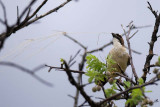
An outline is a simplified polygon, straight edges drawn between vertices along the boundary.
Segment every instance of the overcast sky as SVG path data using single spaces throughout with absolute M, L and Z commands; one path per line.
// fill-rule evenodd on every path
M 152 25 L 152 27 L 141 29 L 139 31 L 131 41 L 131 48 L 143 53 L 141 55 L 133 54 L 134 64 L 139 77 L 142 75 L 142 68 L 143 68 L 146 56 L 148 53 L 148 46 L 147 42 L 149 42 L 153 29 L 155 18 L 147 7 L 148 5 L 146 0 L 79 0 L 79 2 L 71 2 L 57 12 L 50 15 L 44 18 L 37 23 L 23 29 L 11 35 L 5 43 L 0 55 L 0 61 L 10 61 L 21 65 L 30 69 L 42 64 L 47 64 L 55 66 L 60 66 L 60 57 L 68 60 L 70 56 L 76 53 L 81 48 L 76 44 L 75 44 L 67 38 L 63 37 L 58 31 L 63 31 L 68 33 L 69 35 L 78 40 L 90 49 L 95 49 L 112 40 L 111 33 L 113 32 L 122 34 L 123 32 L 121 25 L 122 23 L 125 27 L 132 19 L 136 26 Z M 49 69 L 44 69 L 38 72 L 37 71 L 37 75 L 54 85 L 53 87 L 49 87 L 41 83 L 34 78 L 27 74 L 15 69 L 9 67 L 1 66 L 0 69 L 0 107 L 73 107 L 73 99 L 67 96 L 69 94 L 73 96 L 75 95 L 75 87 L 71 86 L 68 81 L 65 73 L 53 70 L 49 73 L 46 71 Z M 29 2 L 29 0 L 2 0 L 6 6 L 7 12 L 7 16 L 11 25 L 16 19 L 16 6 L 18 6 L 21 11 Z M 38 15 L 42 14 L 64 2 L 66 0 L 48 0 L 47 4 L 42 9 L 38 14 Z M 160 94 L 159 92 L 160 86 L 151 86 L 146 89 L 154 91 L 150 94 L 149 94 L 153 101 L 160 97 Z M 102 52 L 99 52 L 95 55 L 103 61 L 112 47 L 111 45 Z M 153 8 L 160 11 L 160 0 L 152 0 L 150 2 Z M 154 50 L 156 54 L 160 55 L 160 42 L 156 42 Z M 97 96 L 103 94 L 100 92 L 95 94 L 91 92 L 91 87 L 86 89 L 89 94 Z M 4 32 L 4 27 L 0 24 L 0 32 Z M 131 74 L 131 70 L 129 66 L 126 72 L 127 74 Z M 43 0 L 39 0 L 34 6 L 35 7 L 39 5 Z M 157 60 L 158 56 L 155 56 L 152 61 L 153 64 Z M 0 8 L 0 17 L 3 17 L 2 10 Z M 80 98 L 79 104 L 83 103 L 83 98 Z M 72 68 L 77 70 L 78 64 Z M 154 107 L 158 107 L 159 103 L 155 103 Z M 154 76 L 151 74 L 148 79 Z M 76 59 L 79 61 L 80 57 Z M 87 83 L 87 76 L 85 79 Z

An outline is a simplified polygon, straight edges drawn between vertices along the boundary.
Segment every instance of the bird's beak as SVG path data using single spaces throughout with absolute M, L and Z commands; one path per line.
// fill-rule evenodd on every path
M 111 33 L 113 37 L 117 38 L 116 37 L 118 36 L 114 33 Z

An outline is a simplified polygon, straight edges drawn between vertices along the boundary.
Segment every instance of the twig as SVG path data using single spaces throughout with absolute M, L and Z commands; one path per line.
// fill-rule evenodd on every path
M 82 107 L 87 103 L 86 99 L 82 104 L 77 107 Z
M 140 54 L 138 55 L 142 54 L 142 53 L 135 50 L 131 49 L 132 52 L 136 54 Z M 128 47 L 126 46 L 124 47 L 128 49 Z
M 87 52 L 88 53 L 93 53 L 99 51 L 103 51 L 103 49 L 107 47 L 113 43 L 111 40 L 110 42 L 104 45 L 99 48 L 95 49 L 92 50 Z
M 82 50 L 79 49 L 75 55 L 72 57 L 71 55 L 69 62 L 68 60 L 68 64 L 71 68 L 71 65 L 73 65 L 71 62 L 75 59 L 80 52 Z
M 134 74 L 135 79 L 136 83 L 138 79 L 138 76 L 135 70 L 135 69 L 132 58 L 132 54 L 130 44 L 129 37 L 131 28 L 132 30 L 132 26 L 131 23 L 132 25 L 132 21 L 129 25 L 129 31 L 126 35 L 126 32 L 124 28 L 123 29 L 123 25 L 122 24 L 122 28 L 125 34 L 127 43 L 128 44 L 128 48 L 130 57 L 130 62 L 133 74 Z
M 19 17 L 19 7 L 17 5 L 17 24 L 18 26 L 20 22 Z
M 147 65 L 146 70 L 147 68 L 156 67 L 160 67 L 160 65 L 156 65 L 153 64 L 148 66 Z
M 119 87 L 120 91 L 124 91 L 123 90 L 120 85 L 119 82 L 116 81 L 117 86 Z
M 26 5 L 26 7 L 23 11 L 19 17 L 20 22 L 21 21 L 23 16 L 24 16 L 28 9 L 33 6 L 33 4 L 38 0 L 31 0 L 31 1 L 28 5 L 27 7 Z
M 105 91 L 104 86 L 101 86 L 103 93 L 105 97 L 106 99 L 107 97 Z
M 43 65 L 38 65 L 40 66 L 36 67 L 31 71 L 36 72 L 40 70 L 40 69 L 45 68 L 45 67 L 44 63 Z
M 63 3 L 55 8 L 42 15 L 38 16 L 35 18 L 31 20 L 27 23 L 26 24 L 25 26 L 27 26 L 31 24 L 32 23 L 33 23 L 38 20 L 54 12 L 56 12 L 61 8 L 67 4 L 71 1 L 73 0 L 67 0 L 67 1 Z
M 70 97 L 74 99 L 76 98 L 71 95 L 67 95 Z
M 137 32 L 138 34 L 138 30 L 136 30 L 136 32 L 131 36 L 128 38 L 131 39 Z
M 54 69 L 57 69 L 61 71 L 71 72 L 75 73 L 84 74 L 86 73 L 82 71 L 70 70 L 69 68 L 69 70 L 65 68 L 57 67 L 46 65 L 44 66 L 49 67 L 49 70 Z M 49 72 L 51 71 L 47 71 Z
M 75 39 L 71 37 L 65 32 L 63 32 L 63 35 L 71 40 L 77 44 L 84 49 L 86 49 L 86 47 L 78 41 Z
M 124 78 L 128 81 L 129 81 L 135 85 L 137 84 L 132 80 L 132 79 L 127 76 L 120 74 L 122 73 L 116 72 L 113 74 L 119 75 L 119 76 Z
M 19 65 L 11 62 L 0 62 L 0 65 L 7 66 L 11 67 L 16 68 L 28 74 L 29 74 L 42 83 L 48 86 L 54 86 L 52 84 L 44 80 L 35 74 L 35 71 L 30 70 Z M 37 70 L 39 69 L 34 69 Z
M 156 19 L 158 17 L 157 13 L 154 9 L 153 11 L 151 4 L 148 2 L 147 2 L 149 6 L 148 7 L 151 11 L 155 17 Z
M 80 86 L 83 87 L 84 87 L 93 83 L 95 82 L 90 82 L 92 83 L 87 83 Z
M 6 9 L 2 1 L 0 0 L 0 5 L 2 6 L 4 17 L 4 23 L 6 26 L 7 29 L 8 27 L 7 14 Z
M 86 59 L 85 61 L 86 55 L 86 48 L 84 48 L 84 52 L 80 63 L 79 64 L 79 71 L 82 71 L 84 67 L 84 66 Z M 79 90 L 77 88 L 75 98 L 76 98 L 75 101 L 74 106 L 77 107 L 78 103 L 79 94 Z M 77 82 L 80 86 L 82 83 L 82 74 L 79 74 L 77 80 L 79 82 Z
M 79 95 L 79 89 L 76 89 L 76 93 L 74 101 L 74 107 L 77 107 L 78 103 Z M 81 74 L 79 74 L 77 78 L 78 82 L 76 83 L 80 85 L 81 79 Z
M 36 10 L 35 10 L 31 16 L 29 16 L 29 20 L 30 19 L 36 15 L 37 13 L 37 11 L 38 13 L 40 9 L 45 5 L 48 0 L 44 0 L 41 4 L 41 6 L 40 4 Z

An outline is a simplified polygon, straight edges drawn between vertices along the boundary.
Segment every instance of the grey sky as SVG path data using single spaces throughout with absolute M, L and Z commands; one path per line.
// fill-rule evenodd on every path
M 70 36 L 74 37 L 90 49 L 96 48 L 110 41 L 112 38 L 110 32 L 119 33 L 123 33 L 121 26 L 121 24 L 126 25 L 133 19 L 135 25 L 139 26 L 148 25 L 152 25 L 152 27 L 138 30 L 139 31 L 131 41 L 131 47 L 134 49 L 143 53 L 142 55 L 133 54 L 134 64 L 139 76 L 141 76 L 145 58 L 148 52 L 148 46 L 147 42 L 149 42 L 152 33 L 154 22 L 154 17 L 147 7 L 148 5 L 146 0 L 79 0 L 79 2 L 72 2 L 68 4 L 57 12 L 50 15 L 40 20 L 38 24 L 34 24 L 17 32 L 10 37 L 6 42 L 2 51 L 0 55 L 0 60 L 7 61 L 11 61 L 24 66 L 30 69 L 42 64 L 46 63 L 50 65 L 59 66 L 60 64 L 60 57 L 68 60 L 71 55 L 76 53 L 80 47 L 75 44 L 71 41 L 64 37 L 56 31 L 63 31 L 67 32 Z M 48 73 L 46 68 L 36 73 L 45 80 L 54 84 L 54 87 L 48 87 L 38 81 L 29 75 L 18 70 L 8 67 L 0 67 L 0 85 L 1 89 L 0 94 L 0 107 L 72 107 L 73 103 L 73 99 L 67 96 L 69 94 L 75 96 L 75 87 L 70 85 L 64 72 L 58 72 L 53 70 L 52 72 Z M 28 0 L 3 0 L 4 3 L 7 9 L 7 16 L 11 23 L 15 22 L 16 16 L 16 7 L 18 4 L 20 11 L 24 8 L 28 2 Z M 49 0 L 47 4 L 38 15 L 42 14 L 65 1 L 66 0 Z M 151 94 L 147 94 L 153 99 L 151 100 L 156 100 L 160 95 L 159 90 L 160 86 L 151 86 L 146 89 L 154 90 Z M 96 55 L 104 60 L 107 55 L 109 50 L 113 46 L 110 46 L 103 51 L 96 54 Z M 160 6 L 159 8 L 160 0 L 153 0 L 149 2 L 152 4 L 153 9 L 160 11 Z M 159 54 L 160 50 L 159 46 L 160 42 L 157 42 L 155 46 L 155 54 Z M 91 88 L 86 88 L 87 92 L 94 96 L 94 93 L 91 93 Z M 153 59 L 152 64 L 156 61 L 157 57 L 156 55 Z M 4 30 L 0 24 L 0 33 Z M 130 66 L 126 72 L 130 75 Z M 43 0 L 39 0 L 35 6 L 37 5 Z M 158 102 L 153 106 L 158 107 Z M 27 39 L 35 39 L 32 42 Z M 75 65 L 73 69 L 78 68 Z M 96 93 L 97 96 L 102 93 Z M 80 103 L 84 100 L 81 98 Z M 2 14 L 2 9 L 0 11 Z M 0 17 L 2 17 L 1 13 Z

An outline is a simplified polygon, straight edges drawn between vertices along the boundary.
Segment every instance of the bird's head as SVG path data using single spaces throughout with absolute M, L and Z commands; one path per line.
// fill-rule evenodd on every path
M 121 35 L 113 33 L 111 33 L 113 37 L 114 40 L 115 38 L 117 42 L 118 41 L 123 47 L 124 45 L 124 41 Z M 114 44 L 114 41 L 113 42 Z

